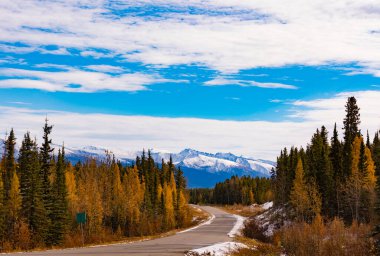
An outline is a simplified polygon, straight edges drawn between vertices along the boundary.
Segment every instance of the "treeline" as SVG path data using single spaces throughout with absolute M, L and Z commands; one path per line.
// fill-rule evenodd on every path
M 364 139 L 360 129 L 360 110 L 354 97 L 349 97 L 345 107 L 346 113 L 343 123 L 343 141 L 339 138 L 336 123 L 332 134 L 330 138 L 327 129 L 323 126 L 315 132 L 305 149 L 293 147 L 289 150 L 286 148 L 282 150 L 277 160 L 277 166 L 272 175 L 275 205 L 291 206 L 294 216 L 300 220 L 311 221 L 315 215 L 321 214 L 325 217 L 332 219 L 336 217 L 342 218 L 347 223 L 355 222 L 366 223 L 376 221 L 375 205 L 376 201 L 376 185 L 380 171 L 380 148 L 379 131 L 371 142 L 369 135 Z
M 190 202 L 196 204 L 226 204 L 230 205 L 237 204 L 249 205 L 255 203 L 261 204 L 273 200 L 273 193 L 271 189 L 271 180 L 268 178 L 253 177 L 245 176 L 241 177 L 233 176 L 229 179 L 227 179 L 223 182 L 217 183 L 214 188 L 210 189 L 200 188 L 189 189 L 190 197 Z
M 67 245 L 72 246 L 78 243 L 89 243 L 103 241 L 110 237 L 133 236 L 149 235 L 189 225 L 192 219 L 187 203 L 186 184 L 182 171 L 174 166 L 171 160 L 167 162 L 162 161 L 160 166 L 154 162 L 149 152 L 136 159 L 136 163 L 132 166 L 124 166 L 109 154 L 106 160 L 100 162 L 95 159 L 90 159 L 83 163 L 78 163 L 74 166 L 66 160 L 64 147 L 60 148 L 55 157 L 50 138 L 52 127 L 46 122 L 44 128 L 43 142 L 40 148 L 28 132 L 24 136 L 18 157 L 15 157 L 15 149 L 16 139 L 12 128 L 5 141 L 5 148 L 0 167 L 1 171 L 0 180 L 0 245 L 2 250 L 25 249 Z M 78 213 L 83 213 L 87 216 L 84 224 L 79 225 L 76 218 Z

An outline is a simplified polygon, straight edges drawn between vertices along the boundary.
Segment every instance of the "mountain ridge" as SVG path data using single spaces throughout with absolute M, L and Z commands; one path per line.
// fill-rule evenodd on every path
M 172 157 L 173 163 L 184 171 L 185 177 L 187 178 L 189 187 L 212 187 L 216 183 L 224 180 L 234 175 L 241 176 L 246 175 L 256 177 L 269 177 L 271 169 L 275 167 L 275 163 L 271 161 L 238 156 L 230 152 L 226 153 L 222 152 L 212 153 L 204 152 L 189 148 L 185 149 L 177 153 L 162 151 L 151 149 L 150 152 L 152 157 L 156 163 L 160 164 L 162 160 L 167 161 Z M 124 164 L 132 164 L 135 160 L 137 156 L 141 156 L 144 151 L 122 151 L 124 150 L 109 151 L 105 148 L 93 146 L 87 146 L 79 148 L 65 146 L 66 159 L 75 164 L 79 161 L 83 162 L 90 158 L 102 160 L 106 160 L 106 152 L 114 154 L 116 158 Z M 0 157 L 3 153 L 3 141 L 0 139 Z M 18 154 L 19 145 L 16 145 L 16 154 Z M 61 145 L 53 144 L 56 149 Z

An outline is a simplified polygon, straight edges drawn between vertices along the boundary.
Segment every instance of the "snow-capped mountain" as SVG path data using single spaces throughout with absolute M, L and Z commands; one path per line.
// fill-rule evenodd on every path
M 217 182 L 223 181 L 233 175 L 243 176 L 244 175 L 264 177 L 269 177 L 271 169 L 275 167 L 275 163 L 270 161 L 243 157 L 244 156 L 237 156 L 231 153 L 219 153 L 213 154 L 199 151 L 192 149 L 185 149 L 178 153 L 172 153 L 164 151 L 151 150 L 151 154 L 156 163 L 160 164 L 162 160 L 169 161 L 170 155 L 175 165 L 183 170 L 188 182 L 188 187 L 212 187 Z M 105 160 L 107 149 L 99 147 L 89 146 L 81 148 L 73 148 L 65 146 L 65 151 L 67 159 L 74 163 L 81 161 L 83 162 L 90 158 L 101 160 Z M 136 157 L 142 155 L 142 151 L 135 151 L 113 150 L 112 154 L 124 164 L 131 164 L 135 161 Z M 3 144 L 0 140 L 0 156 L 3 152 Z M 53 145 L 53 147 L 58 148 L 58 145 Z
M 237 156 L 231 153 L 219 153 L 213 154 L 199 151 L 192 149 L 185 149 L 178 153 L 173 153 L 162 151 L 151 150 L 151 155 L 155 162 L 161 163 L 162 159 L 169 161 L 171 155 L 174 164 L 183 170 L 188 182 L 188 187 L 212 187 L 218 182 L 223 181 L 233 175 L 244 176 L 242 175 L 265 177 L 269 177 L 271 169 L 275 167 L 275 163 L 267 160 L 263 160 L 248 158 L 241 156 Z M 106 150 L 107 149 L 90 146 L 79 149 L 69 148 L 66 147 L 66 156 L 71 162 L 84 161 L 88 158 L 104 159 Z M 143 151 L 126 151 L 116 150 L 111 152 L 123 163 L 130 164 L 134 162 L 137 156 L 141 156 Z

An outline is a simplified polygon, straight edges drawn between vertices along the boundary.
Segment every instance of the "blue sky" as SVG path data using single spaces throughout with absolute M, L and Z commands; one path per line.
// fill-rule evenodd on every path
M 315 0 L 302 4 L 298 1 L 211 1 L 184 0 L 158 1 L 141 0 L 135 1 L 4 1 L 0 2 L 0 71 L 0 127 L 4 133 L 14 126 L 21 135 L 27 128 L 39 136 L 43 117 L 47 115 L 55 123 L 58 140 L 64 140 L 77 147 L 91 144 L 123 150 L 129 150 L 145 147 L 174 151 L 189 147 L 210 151 L 230 151 L 234 153 L 274 159 L 281 147 L 306 142 L 313 129 L 323 124 L 330 126 L 335 122 L 341 123 L 344 98 L 355 94 L 363 104 L 363 129 L 374 131 L 379 128 L 379 116 L 372 110 L 377 108 L 380 84 L 380 9 L 367 0 L 354 3 L 347 0 L 340 0 L 330 4 Z M 265 138 L 252 135 L 266 130 L 270 125 L 274 132 Z M 220 142 L 211 141 L 210 133 L 219 134 Z M 126 121 L 139 123 L 135 127 L 123 128 Z M 169 124 L 178 127 L 170 134 L 165 133 Z M 183 133 L 183 126 L 194 123 L 193 129 Z M 140 130 L 152 122 L 151 130 Z M 122 128 L 124 140 L 117 139 Z M 97 114 L 98 123 L 89 120 Z M 115 121 L 114 126 L 101 119 Z M 281 133 L 286 130 L 299 136 Z M 230 133 L 242 134 L 238 138 Z M 278 139 L 285 135 L 289 140 Z

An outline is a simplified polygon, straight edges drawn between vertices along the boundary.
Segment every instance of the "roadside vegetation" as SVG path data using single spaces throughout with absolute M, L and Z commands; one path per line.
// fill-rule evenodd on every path
M 379 255 L 379 211 L 380 181 L 378 177 L 380 173 L 380 146 L 379 131 L 371 141 L 369 134 L 364 138 L 359 128 L 360 122 L 359 108 L 356 103 L 356 98 L 350 97 L 346 103 L 346 116 L 344 120 L 343 140 L 339 139 L 338 132 L 336 124 L 331 138 L 329 138 L 327 129 L 323 126 L 315 132 L 309 144 L 304 148 L 292 147 L 289 151 L 286 147 L 278 157 L 276 170 L 272 171 L 272 188 L 274 196 L 274 207 L 266 212 L 249 218 L 246 222 L 242 232 L 245 238 L 238 238 L 250 247 L 233 251 L 230 255 L 293 255 L 298 256 L 317 255 L 345 256 L 354 255 Z
M 24 136 L 18 155 L 15 154 L 16 138 L 12 128 L 5 141 L 5 151 L 0 163 L 0 250 L 4 251 L 81 246 L 87 244 L 105 243 L 132 237 L 152 236 L 172 230 L 187 227 L 202 219 L 199 215 L 194 218 L 194 210 L 188 206 L 188 196 L 185 179 L 181 170 L 175 167 L 171 160 L 169 162 L 155 163 L 149 151 L 136 159 L 132 166 L 124 166 L 108 153 L 106 159 L 88 159 L 85 163 L 78 162 L 74 166 L 66 160 L 64 146 L 54 153 L 50 137 L 52 128 L 46 121 L 41 147 L 27 132 Z

